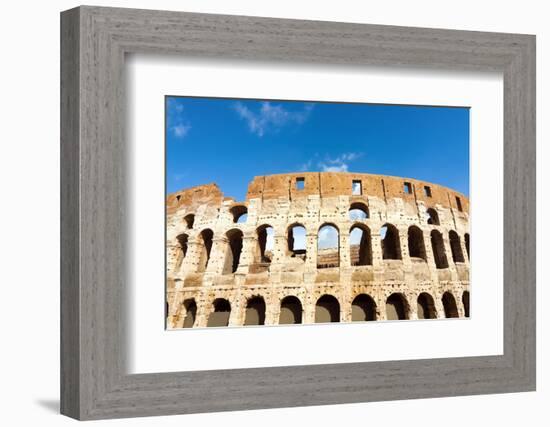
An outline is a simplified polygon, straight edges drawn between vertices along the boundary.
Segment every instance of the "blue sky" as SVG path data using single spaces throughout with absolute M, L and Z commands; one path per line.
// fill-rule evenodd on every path
M 225 195 L 240 201 L 245 199 L 248 184 L 254 176 L 281 173 L 305 171 L 343 171 L 391 175 L 415 178 L 443 185 L 469 195 L 469 108 L 462 108 L 361 104 L 176 97 L 166 97 L 166 176 L 168 193 L 197 185 L 216 182 Z

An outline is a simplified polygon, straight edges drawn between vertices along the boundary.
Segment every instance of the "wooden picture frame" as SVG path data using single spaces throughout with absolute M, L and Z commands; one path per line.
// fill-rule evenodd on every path
M 61 13 L 61 413 L 81 420 L 267 408 L 527 391 L 535 390 L 535 36 L 529 35 L 492 33 L 219 15 L 82 6 Z M 396 67 L 424 67 L 453 70 L 490 70 L 504 73 L 504 260 L 503 355 L 414 360 L 127 375 L 125 349 L 126 337 L 124 293 L 128 265 L 125 259 L 125 202 L 126 170 L 124 128 L 124 59 L 126 53 L 178 54 L 183 56 L 272 60 L 349 65 L 382 65 Z

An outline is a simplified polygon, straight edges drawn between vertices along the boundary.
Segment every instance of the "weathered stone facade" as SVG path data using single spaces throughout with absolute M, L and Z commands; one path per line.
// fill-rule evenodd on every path
M 462 194 L 441 186 L 413 179 L 366 174 L 321 172 L 286 174 L 255 177 L 249 185 L 246 201 L 240 202 L 224 196 L 215 183 L 186 189 L 167 196 L 167 328 L 174 328 L 255 324 L 306 323 L 340 321 L 464 317 L 469 315 L 469 199 Z M 337 247 L 318 249 L 320 228 L 328 229 L 337 236 Z M 297 248 L 298 231 L 304 231 L 304 247 Z M 350 244 L 352 232 L 361 238 Z

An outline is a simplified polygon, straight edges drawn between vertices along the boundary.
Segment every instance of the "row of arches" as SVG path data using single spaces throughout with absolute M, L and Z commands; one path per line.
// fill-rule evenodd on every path
M 320 226 L 317 233 L 317 268 L 339 267 L 340 263 L 340 233 L 337 226 L 329 222 Z M 356 223 L 350 227 L 349 240 L 349 254 L 351 266 L 372 265 L 373 261 L 372 243 L 373 237 L 369 227 L 362 223 Z M 392 224 L 387 223 L 380 228 L 379 235 L 383 260 L 402 260 L 401 236 L 398 229 Z M 274 230 L 272 226 L 266 224 L 256 228 L 257 240 L 253 263 L 267 267 L 273 260 Z M 225 235 L 227 242 L 223 274 L 235 273 L 239 265 L 243 247 L 243 231 L 236 228 L 228 231 Z M 287 230 L 287 255 L 305 261 L 307 257 L 306 229 L 302 224 L 296 223 L 289 226 Z M 427 262 L 428 258 L 423 231 L 417 225 L 410 225 L 407 231 L 408 254 L 410 258 Z M 434 228 L 430 233 L 430 244 L 436 268 L 441 269 L 449 268 L 449 264 L 443 234 Z M 214 234 L 211 229 L 204 229 L 199 235 L 200 251 L 197 272 L 205 271 L 209 263 Z M 453 263 L 464 263 L 465 259 L 460 237 L 456 231 L 450 229 L 448 237 Z M 178 253 L 176 263 L 176 271 L 180 268 L 182 261 L 187 255 L 189 236 L 184 233 L 177 236 Z M 465 248 L 469 259 L 469 234 L 465 233 L 464 238 Z
M 314 323 L 323 323 L 340 322 L 340 304 L 337 298 L 329 294 L 324 294 L 316 301 Z M 379 319 L 379 311 L 373 298 L 367 294 L 359 294 L 354 299 L 351 306 L 351 321 L 374 321 Z M 287 296 L 281 300 L 278 320 L 278 324 L 299 324 L 303 323 L 304 310 L 301 302 L 297 296 Z M 406 320 L 410 318 L 411 308 L 405 296 L 401 293 L 393 293 L 386 299 L 385 306 L 386 320 Z M 243 326 L 264 325 L 266 317 L 266 305 L 262 296 L 255 296 L 248 299 L 246 303 Z M 216 298 L 212 304 L 212 309 L 208 315 L 206 327 L 219 327 L 228 326 L 232 309 L 229 300 L 222 298 Z M 428 292 L 421 292 L 416 299 L 416 311 L 418 319 L 434 319 L 438 317 L 435 303 L 433 298 Z M 441 300 L 445 318 L 458 318 L 459 314 L 457 303 L 453 294 L 447 291 L 442 295 Z M 197 315 L 197 306 L 196 301 L 192 298 L 184 301 L 185 317 L 183 323 L 183 328 L 191 328 L 195 326 Z M 461 298 L 465 317 L 469 317 L 469 291 L 464 291 Z
M 368 219 L 370 218 L 370 214 L 368 206 L 362 202 L 354 202 L 349 205 L 348 216 L 349 220 L 353 222 Z M 248 210 L 247 206 L 238 204 L 233 206 L 229 209 L 233 222 L 234 223 L 246 223 L 248 216 Z M 424 220 L 428 225 L 440 225 L 439 215 L 434 208 L 428 208 L 425 213 Z M 195 214 L 190 213 L 184 216 L 183 221 L 185 224 L 187 229 L 193 229 L 195 220 Z

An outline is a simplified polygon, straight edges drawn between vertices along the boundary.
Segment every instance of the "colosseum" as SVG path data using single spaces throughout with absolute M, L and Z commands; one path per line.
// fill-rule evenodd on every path
M 469 199 L 462 194 L 442 186 L 414 179 L 366 174 L 317 172 L 256 176 L 249 185 L 246 199 L 243 203 L 224 196 L 216 184 L 208 184 L 182 190 L 168 195 L 166 203 L 167 268 L 166 299 L 168 329 L 234 326 L 469 317 Z

